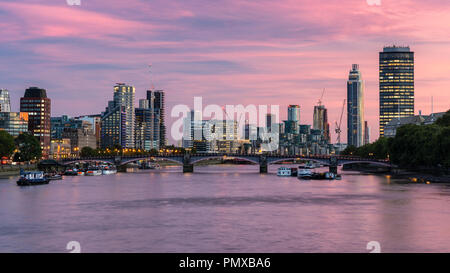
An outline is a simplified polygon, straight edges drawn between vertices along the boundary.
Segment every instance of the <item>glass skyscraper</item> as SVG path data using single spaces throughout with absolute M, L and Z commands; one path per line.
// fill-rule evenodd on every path
M 299 125 L 300 121 L 300 106 L 298 105 L 289 105 L 288 108 L 288 120 L 291 121 L 296 121 Z
M 160 130 L 159 134 L 160 138 L 159 143 L 160 147 L 162 147 L 166 146 L 167 142 L 166 134 L 165 117 L 165 94 L 163 90 L 148 90 L 147 93 L 147 100 L 149 101 L 150 107 L 154 109 L 155 111 L 159 112 L 159 123 L 160 121 L 159 130 Z
M 125 148 L 135 148 L 135 111 L 134 107 L 135 89 L 133 86 L 129 86 L 123 83 L 118 83 L 114 88 L 114 95 L 113 100 L 108 102 L 108 106 L 102 114 L 101 127 L 101 148 L 110 148 L 115 145 L 119 145 Z
M 11 112 L 10 102 L 10 98 L 9 91 L 5 89 L 0 89 L 0 112 Z
M 364 85 L 361 74 L 358 64 L 353 64 L 352 69 L 349 74 L 349 78 L 347 84 L 347 136 L 348 140 L 347 142 L 349 146 L 351 145 L 357 147 L 364 145 Z
M 394 118 L 414 116 L 414 52 L 410 51 L 410 47 L 389 46 L 391 47 L 384 47 L 383 52 L 380 52 L 379 57 L 379 82 L 380 94 L 379 98 L 380 102 L 380 116 L 379 120 L 380 126 L 380 137 L 384 135 L 384 128 L 386 124 Z

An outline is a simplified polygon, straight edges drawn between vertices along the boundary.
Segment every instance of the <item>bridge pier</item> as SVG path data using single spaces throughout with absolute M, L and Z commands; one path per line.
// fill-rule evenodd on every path
M 194 169 L 194 168 L 193 164 L 183 164 L 183 173 L 193 173 Z
M 268 173 L 268 167 L 267 158 L 265 156 L 261 156 L 259 161 L 260 171 L 261 174 L 264 174 Z
M 191 158 L 190 154 L 185 154 L 183 158 L 183 173 L 193 173 L 194 169 L 194 167 L 192 163 L 191 162 Z
M 126 165 L 118 165 L 117 167 L 116 165 L 117 172 L 127 173 L 125 172 L 127 172 L 127 168 Z
M 330 157 L 329 172 L 336 174 L 338 174 L 337 167 L 338 169 L 338 161 L 336 157 Z

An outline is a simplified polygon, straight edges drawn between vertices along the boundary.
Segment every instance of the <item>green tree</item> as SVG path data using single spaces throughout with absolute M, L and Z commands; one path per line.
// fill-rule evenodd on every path
M 14 138 L 7 132 L 3 130 L 0 130 L 0 157 L 7 157 L 9 158 L 13 153 L 15 149 L 15 145 Z
M 21 133 L 15 140 L 16 145 L 19 151 L 14 156 L 14 161 L 19 162 L 23 162 L 40 159 L 42 156 L 42 152 L 39 141 L 37 138 L 32 135 L 28 133 Z
M 441 117 L 437 120 L 435 124 L 439 126 L 450 126 L 450 110 L 448 111 L 444 114 L 445 115 Z
M 89 147 L 83 147 L 81 150 L 81 157 L 91 157 L 96 155 L 96 151 L 93 148 Z
M 347 146 L 346 149 L 345 149 L 340 153 L 343 155 L 355 155 L 357 151 L 357 148 L 355 146 L 351 145 L 349 146 Z

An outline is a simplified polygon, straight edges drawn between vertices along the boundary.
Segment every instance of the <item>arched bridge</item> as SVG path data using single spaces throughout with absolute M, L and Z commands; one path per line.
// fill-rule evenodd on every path
M 68 165 L 79 162 L 101 162 L 114 164 L 118 167 L 124 166 L 129 163 L 135 162 L 140 160 L 153 159 L 161 159 L 171 161 L 179 164 L 183 166 L 183 172 L 193 172 L 195 163 L 206 160 L 225 157 L 243 160 L 260 165 L 260 173 L 267 173 L 268 165 L 290 160 L 301 160 L 314 161 L 326 166 L 330 166 L 330 171 L 337 172 L 337 166 L 340 165 L 352 163 L 368 163 L 382 166 L 391 167 L 389 160 L 383 160 L 346 156 L 314 155 L 281 155 L 259 154 L 235 154 L 213 153 L 198 153 L 196 154 L 169 154 L 147 155 L 123 156 L 108 156 L 88 157 L 64 159 L 60 162 L 65 165 Z

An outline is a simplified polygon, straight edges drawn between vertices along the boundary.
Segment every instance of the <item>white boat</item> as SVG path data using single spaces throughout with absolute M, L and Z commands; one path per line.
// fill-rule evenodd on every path
M 84 176 L 85 174 L 86 173 L 80 170 L 78 171 L 77 172 L 77 176 Z
M 116 174 L 117 172 L 118 171 L 114 168 L 104 168 L 106 169 L 102 169 L 102 174 L 105 175 Z
M 280 167 L 279 169 L 278 167 L 277 175 L 282 177 L 286 177 L 289 176 L 289 178 L 292 174 L 292 172 L 291 168 L 285 167 Z
M 312 171 L 308 169 L 301 169 L 298 171 L 298 175 L 297 175 L 299 179 L 310 179 L 312 175 Z
M 90 168 L 86 171 L 85 175 L 88 176 L 95 176 L 102 175 L 102 170 L 101 170 L 97 168 Z

